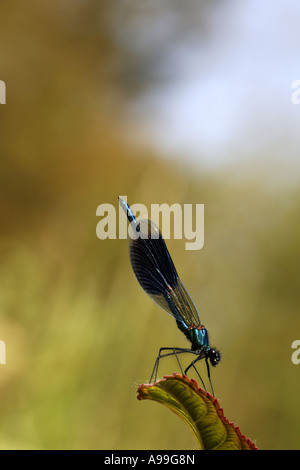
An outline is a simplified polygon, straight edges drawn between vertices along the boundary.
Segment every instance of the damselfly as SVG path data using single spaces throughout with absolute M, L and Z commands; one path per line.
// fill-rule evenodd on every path
M 164 240 L 157 226 L 149 220 L 137 221 L 129 205 L 119 197 L 119 201 L 126 214 L 131 226 L 131 234 L 129 244 L 129 249 L 131 264 L 136 278 L 143 289 L 156 303 L 175 319 L 178 327 L 190 342 L 192 348 L 166 347 L 160 348 L 149 382 L 156 381 L 160 359 L 169 356 L 175 356 L 179 365 L 182 375 L 183 371 L 178 356 L 183 353 L 190 353 L 196 356 L 184 371 L 185 376 L 190 368 L 194 369 L 201 381 L 205 390 L 205 385 L 195 365 L 198 361 L 205 359 L 208 377 L 213 395 L 214 394 L 210 375 L 209 361 L 212 366 L 216 366 L 221 360 L 220 352 L 210 346 L 207 329 L 201 323 L 198 312 L 190 296 L 181 281 L 178 275 Z

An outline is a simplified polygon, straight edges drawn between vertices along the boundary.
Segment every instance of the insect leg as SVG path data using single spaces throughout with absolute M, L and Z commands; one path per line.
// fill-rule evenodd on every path
M 159 351 L 158 355 L 156 359 L 149 383 L 155 382 L 157 378 L 158 372 L 159 363 L 161 359 L 170 356 L 175 356 L 176 358 L 181 371 L 182 376 L 183 374 L 183 370 L 180 363 L 178 356 L 178 354 L 190 352 L 192 352 L 191 350 L 186 348 L 168 347 L 161 347 Z
M 187 375 L 188 370 L 192 367 L 193 367 L 196 373 L 200 380 L 205 391 L 206 391 L 206 388 L 203 380 L 200 374 L 194 364 L 200 360 L 204 359 L 205 356 L 201 356 L 201 355 L 199 356 L 191 362 L 189 366 L 185 369 L 185 375 Z M 208 363 L 206 361 L 206 363 L 208 367 Z M 209 375 L 209 379 L 210 381 L 210 377 Z M 211 381 L 210 382 L 211 384 Z

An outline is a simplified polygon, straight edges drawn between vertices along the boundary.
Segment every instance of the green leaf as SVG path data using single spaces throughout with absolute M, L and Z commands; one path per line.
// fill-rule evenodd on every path
M 171 376 L 167 376 L 153 384 L 144 384 L 139 386 L 137 399 L 141 400 L 148 399 L 156 401 L 165 405 L 183 419 L 193 432 L 200 449 L 211 450 L 257 450 L 256 446 L 242 435 L 239 428 L 225 418 L 223 411 L 220 407 L 218 401 L 208 393 L 203 390 L 198 388 L 196 381 L 185 376 L 175 373 Z

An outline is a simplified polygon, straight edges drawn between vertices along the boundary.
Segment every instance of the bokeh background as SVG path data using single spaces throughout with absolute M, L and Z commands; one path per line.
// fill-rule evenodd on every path
M 291 362 L 293 340 L 300 339 L 299 297 L 300 177 L 299 152 L 300 107 L 292 102 L 292 81 L 300 79 L 300 7 L 297 0 L 258 2 L 174 0 L 153 1 L 125 0 L 118 2 L 88 0 L 1 1 L 0 77 L 7 85 L 6 105 L 0 105 L 0 198 L 1 202 L 0 265 L 0 339 L 6 343 L 6 364 L 0 365 L 0 449 L 196 449 L 194 438 L 184 423 L 161 405 L 136 400 L 137 385 L 147 381 L 160 346 L 188 346 L 172 319 L 156 307 L 138 285 L 130 267 L 126 240 L 99 240 L 96 236 L 96 207 L 103 203 L 117 204 L 117 195 L 127 195 L 130 203 L 205 203 L 205 244 L 201 251 L 185 251 L 185 240 L 171 240 L 167 242 L 177 268 L 200 313 L 201 319 L 210 331 L 211 343 L 223 351 L 222 363 L 212 372 L 215 391 L 226 417 L 240 427 L 242 432 L 263 449 L 300 449 L 300 366 Z M 172 374 L 177 365 L 166 360 L 160 374 Z

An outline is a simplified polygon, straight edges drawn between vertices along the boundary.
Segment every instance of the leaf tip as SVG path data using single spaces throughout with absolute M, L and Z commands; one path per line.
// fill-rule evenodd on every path
M 208 392 L 198 387 L 197 381 L 175 372 L 171 375 L 150 384 L 143 384 L 138 387 L 138 391 L 137 400 L 149 399 L 166 405 L 186 422 L 193 431 L 200 444 L 199 447 L 221 449 L 239 449 L 258 450 L 257 446 L 249 439 L 248 439 L 241 433 L 240 429 L 227 419 L 217 399 Z

